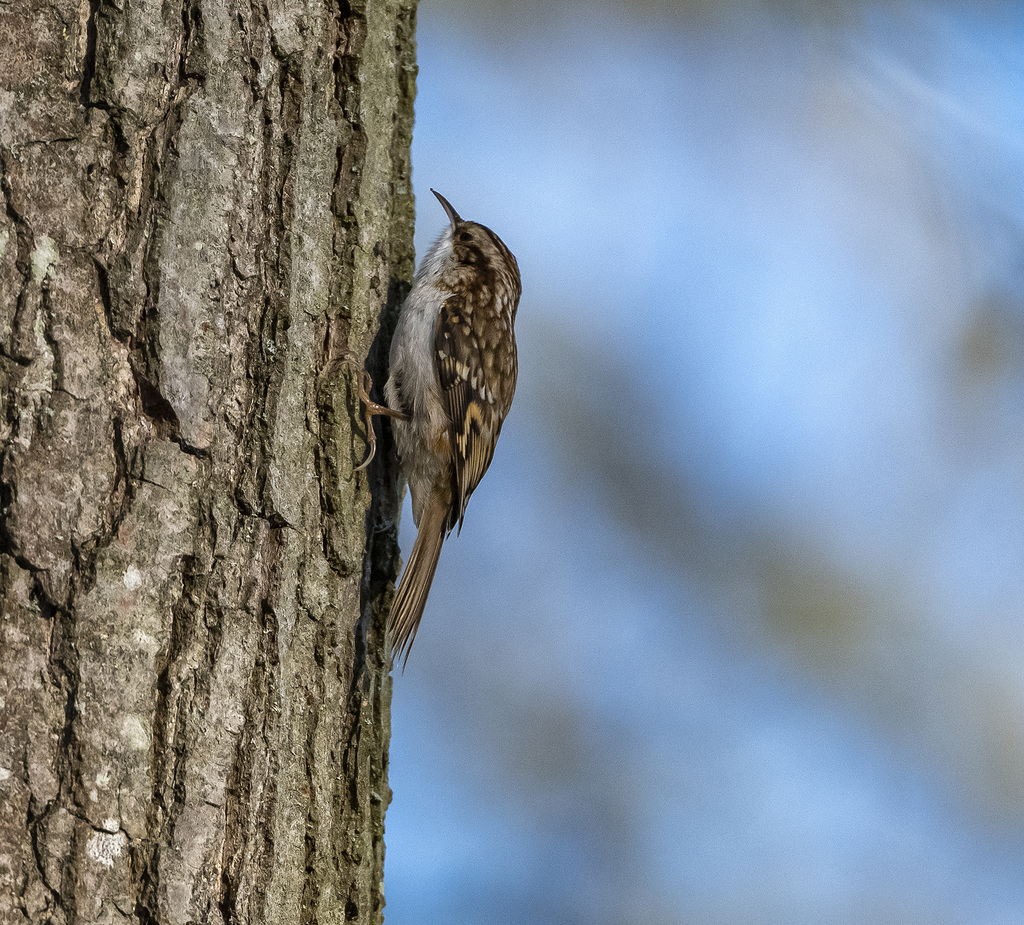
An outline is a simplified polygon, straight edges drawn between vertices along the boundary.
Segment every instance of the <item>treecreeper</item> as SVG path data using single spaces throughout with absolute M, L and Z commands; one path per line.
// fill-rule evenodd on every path
M 360 469 L 371 462 L 376 448 L 371 416 L 390 415 L 401 466 L 408 482 L 417 537 L 399 583 L 388 621 L 393 657 L 407 659 L 424 610 L 444 540 L 456 525 L 461 529 L 468 501 L 490 465 L 498 438 L 514 396 L 518 368 L 514 324 L 522 287 L 516 258 L 493 231 L 477 222 L 463 220 L 445 198 L 432 189 L 451 222 L 428 249 L 418 268 L 411 291 L 401 307 L 390 351 L 390 368 L 385 390 L 387 406 L 369 400 L 370 378 L 365 374 L 361 396 L 366 407 L 369 454 Z

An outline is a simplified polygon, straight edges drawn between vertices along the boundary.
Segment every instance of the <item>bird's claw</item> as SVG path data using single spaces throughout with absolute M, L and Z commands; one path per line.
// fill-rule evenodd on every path
M 375 403 L 371 401 L 369 393 L 372 388 L 372 379 L 369 373 L 364 370 L 359 395 L 365 411 L 365 423 L 367 435 L 368 452 L 362 464 L 355 468 L 354 472 L 364 471 L 375 457 L 376 449 L 376 435 L 373 423 L 373 412 L 372 408 L 377 407 Z
M 360 397 L 365 409 L 365 417 L 369 450 L 367 458 L 353 471 L 360 471 L 366 468 L 374 457 L 376 449 L 376 436 L 372 422 L 373 416 L 387 416 L 397 420 L 408 422 L 411 418 L 405 411 L 397 411 L 370 399 L 369 393 L 372 388 L 372 379 L 369 373 L 364 370 L 362 383 L 360 389 Z

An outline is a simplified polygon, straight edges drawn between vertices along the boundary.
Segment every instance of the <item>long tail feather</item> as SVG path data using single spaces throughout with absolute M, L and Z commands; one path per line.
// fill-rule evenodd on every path
M 396 596 L 389 615 L 388 627 L 391 635 L 393 659 L 402 658 L 404 652 L 403 670 L 416 635 L 439 559 L 442 545 L 446 535 L 446 522 L 449 514 L 450 502 L 435 494 L 431 499 L 420 520 L 417 536 L 410 556 L 399 584 Z

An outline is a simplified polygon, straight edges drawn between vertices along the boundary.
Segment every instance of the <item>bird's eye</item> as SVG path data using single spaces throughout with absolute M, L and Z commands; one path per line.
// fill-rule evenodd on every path
M 466 242 L 472 240 L 472 235 L 467 231 L 463 231 L 459 236 L 460 241 Z

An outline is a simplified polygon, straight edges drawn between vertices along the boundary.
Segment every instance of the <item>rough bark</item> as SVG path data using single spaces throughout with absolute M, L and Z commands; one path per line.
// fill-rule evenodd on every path
M 385 604 L 397 564 L 395 471 L 387 444 L 368 474 L 353 472 L 366 447 L 354 388 L 382 321 L 389 323 L 413 269 L 409 152 L 414 88 L 414 0 L 367 2 L 166 0 L 13 0 L 0 6 L 0 856 L 0 922 L 287 923 L 382 921 L 382 880 L 390 685 L 383 645 Z

